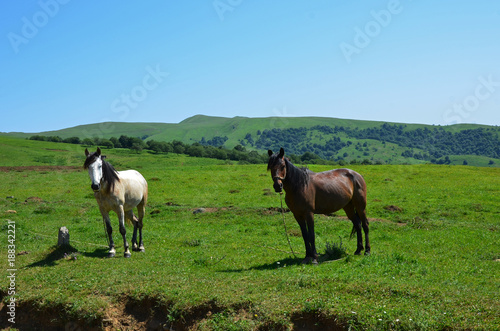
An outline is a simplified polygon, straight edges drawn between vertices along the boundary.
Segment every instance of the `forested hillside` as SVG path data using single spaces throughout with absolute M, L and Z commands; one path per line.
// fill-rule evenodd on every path
M 159 123 L 101 123 L 36 134 L 12 133 L 8 135 L 33 139 L 66 142 L 88 146 L 97 145 L 107 148 L 131 148 L 137 151 L 144 149 L 157 153 L 180 152 L 181 150 L 190 155 L 212 157 L 244 161 L 251 159 L 253 163 L 266 158 L 265 154 L 268 149 L 277 150 L 283 146 L 287 154 L 295 160 L 307 163 L 317 163 L 325 161 L 343 164 L 348 163 L 382 164 L 425 163 L 467 164 L 478 166 L 500 166 L 500 127 L 466 124 L 444 126 L 392 123 L 312 117 L 298 118 L 246 118 L 242 117 L 226 118 L 197 115 L 177 124 Z M 242 157 L 243 153 L 251 153 L 251 158 Z
M 483 128 L 469 129 L 456 132 L 445 131 L 442 127 L 426 128 L 420 128 L 412 130 L 405 130 L 406 125 L 398 125 L 385 123 L 379 127 L 362 129 L 339 126 L 332 127 L 328 126 L 315 126 L 308 129 L 304 127 L 297 128 L 265 130 L 258 133 L 255 141 L 251 135 L 246 135 L 246 143 L 259 149 L 271 148 L 276 149 L 282 146 L 288 149 L 290 153 L 299 154 L 310 152 L 315 154 L 322 158 L 329 159 L 336 157 L 337 153 L 353 143 L 351 139 L 370 139 L 385 143 L 390 142 L 409 149 L 403 153 L 405 157 L 414 157 L 425 160 L 438 159 L 447 155 L 476 155 L 500 159 L 500 145 L 498 129 L 491 128 L 487 129 Z M 324 138 L 318 143 L 314 142 L 314 138 L 317 133 Z M 418 149 L 424 152 L 414 153 L 411 149 Z

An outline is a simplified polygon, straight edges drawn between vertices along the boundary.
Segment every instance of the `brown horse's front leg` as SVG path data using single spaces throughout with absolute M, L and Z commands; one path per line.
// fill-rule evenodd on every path
M 314 214 L 312 213 L 308 215 L 307 214 L 306 220 L 307 224 L 310 247 L 310 254 L 309 256 L 313 259 L 312 263 L 317 264 L 317 260 L 318 256 L 315 245 L 315 241 L 314 220 Z
M 317 258 L 318 256 L 316 251 L 315 242 L 314 222 L 314 218 L 313 214 L 303 217 L 295 217 L 301 229 L 302 236 L 304 241 L 306 251 L 306 255 L 302 263 L 307 264 L 311 263 L 313 264 L 317 264 Z

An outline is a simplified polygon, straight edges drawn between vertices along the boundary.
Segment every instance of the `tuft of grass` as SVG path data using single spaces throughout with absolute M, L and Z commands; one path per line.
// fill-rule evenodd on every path
M 54 212 L 56 210 L 53 207 L 45 204 L 43 204 L 39 206 L 33 211 L 33 213 L 38 214 L 50 214 Z
M 201 245 L 201 240 L 195 239 L 191 240 L 185 240 L 183 241 L 183 245 L 187 247 L 197 247 Z
M 327 261 L 338 260 L 343 258 L 347 256 L 347 248 L 343 245 L 341 236 L 340 238 L 339 236 L 339 243 L 335 242 L 331 243 L 327 241 L 325 245 L 325 252 L 320 258 L 321 261 Z

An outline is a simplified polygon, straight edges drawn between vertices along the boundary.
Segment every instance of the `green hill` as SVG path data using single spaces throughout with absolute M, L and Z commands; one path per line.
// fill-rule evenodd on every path
M 249 150 L 254 150 L 262 153 L 269 149 L 275 150 L 284 147 L 287 153 L 301 156 L 303 161 L 307 162 L 317 157 L 329 160 L 352 162 L 368 161 L 372 163 L 409 164 L 432 162 L 454 164 L 467 164 L 481 166 L 495 166 L 500 164 L 500 127 L 470 124 L 462 124 L 447 126 L 437 126 L 416 124 L 393 123 L 318 117 L 279 117 L 257 118 L 237 117 L 231 118 L 196 115 L 176 124 L 166 123 L 128 123 L 110 122 L 78 126 L 61 130 L 36 133 L 2 133 L 5 135 L 26 138 L 36 135 L 48 137 L 55 136 L 65 139 L 70 137 L 107 139 L 124 135 L 139 138 L 146 142 L 150 140 L 169 142 L 176 140 L 188 144 L 197 143 L 230 149 L 240 145 Z
M 0 134 L 5 135 L 26 138 L 34 135 L 51 136 L 58 136 L 64 139 L 70 137 L 91 138 L 96 137 L 103 138 L 118 137 L 122 135 L 137 137 L 149 136 L 147 138 L 162 141 L 180 140 L 185 143 L 190 143 L 201 140 L 202 136 L 209 140 L 215 136 L 225 136 L 229 138 L 226 145 L 231 148 L 238 144 L 240 140 L 245 138 L 247 133 L 256 134 L 260 130 L 280 129 L 300 127 L 308 128 L 319 125 L 340 126 L 362 129 L 379 126 L 386 122 L 354 120 L 319 117 L 275 117 L 259 118 L 237 117 L 231 118 L 196 115 L 176 124 L 168 123 L 140 123 L 108 122 L 76 126 L 60 130 L 33 133 L 13 132 Z M 419 128 L 427 125 L 407 124 L 409 128 Z

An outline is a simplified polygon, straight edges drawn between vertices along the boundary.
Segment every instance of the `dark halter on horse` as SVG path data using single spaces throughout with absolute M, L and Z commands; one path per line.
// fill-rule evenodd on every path
M 280 153 L 271 154 L 268 163 L 267 171 L 271 170 L 279 162 L 280 158 L 284 160 L 286 168 L 286 175 L 282 177 L 280 176 L 272 176 L 273 181 L 280 180 L 284 183 L 285 181 L 291 183 L 295 189 L 299 189 L 304 186 L 308 185 L 310 177 L 309 176 L 310 170 L 304 167 L 299 168 L 292 164 L 289 159 L 285 157 Z
M 98 150 L 88 155 L 84 163 L 84 169 L 88 169 L 88 167 L 96 161 L 99 157 L 102 161 L 102 167 L 103 175 L 102 180 L 109 184 L 109 190 L 113 190 L 115 183 L 119 181 L 118 173 L 111 164 L 105 161 L 106 155 L 101 155 L 101 151 L 98 147 Z

